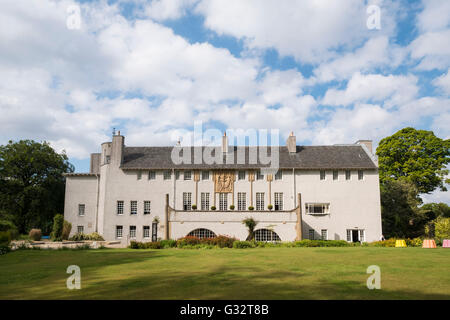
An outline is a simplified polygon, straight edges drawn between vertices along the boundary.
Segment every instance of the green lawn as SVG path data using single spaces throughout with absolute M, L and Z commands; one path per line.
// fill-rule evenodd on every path
M 450 249 L 348 247 L 350 248 L 279 248 L 186 250 L 180 249 L 148 250 L 114 249 L 68 251 L 24 250 L 0 256 L 0 299 L 450 299 Z M 66 267 L 73 264 L 81 266 L 81 290 L 67 290 L 66 285 Z M 366 286 L 366 268 L 370 265 L 378 265 L 381 269 L 381 290 L 368 290 Z

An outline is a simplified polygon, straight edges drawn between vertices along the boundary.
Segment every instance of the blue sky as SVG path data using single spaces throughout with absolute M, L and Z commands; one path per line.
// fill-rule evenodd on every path
M 127 145 L 173 145 L 183 132 L 192 130 L 195 121 L 202 121 L 204 128 L 231 129 L 279 129 L 281 144 L 293 130 L 300 145 L 352 143 L 359 139 L 372 139 L 376 146 L 381 139 L 406 126 L 430 130 L 442 138 L 449 139 L 450 105 L 450 1 L 426 0 L 421 1 L 357 0 L 334 1 L 216 0 L 135 0 L 131 1 L 3 0 L 0 19 L 0 143 L 21 139 L 48 140 L 57 151 L 65 150 L 78 172 L 88 171 L 90 153 L 99 151 L 101 142 L 110 141 L 113 127 L 125 134 Z M 449 192 L 425 195 L 425 200 L 450 202 Z M 380 28 L 368 28 L 367 21 L 379 17 Z M 366 10 L 373 5 L 380 9 L 378 17 Z

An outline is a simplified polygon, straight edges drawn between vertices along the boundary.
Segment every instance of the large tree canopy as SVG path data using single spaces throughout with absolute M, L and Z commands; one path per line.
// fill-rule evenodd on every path
M 444 140 L 436 137 L 432 131 L 418 130 L 409 127 L 402 129 L 393 135 L 381 140 L 376 152 L 378 156 L 380 180 L 382 184 L 388 180 L 404 178 L 413 183 L 417 188 L 420 193 L 429 193 L 440 187 L 441 191 L 446 191 L 445 183 L 450 183 L 450 179 L 444 179 L 448 172 L 446 166 L 450 161 L 450 140 Z
M 65 184 L 63 174 L 73 172 L 73 167 L 69 162 L 65 153 L 59 154 L 54 151 L 47 142 L 41 143 L 30 140 L 22 140 L 17 142 L 9 141 L 8 145 L 0 146 L 0 210 L 10 217 L 21 233 L 25 233 L 31 228 L 41 228 L 46 233 L 50 232 L 53 216 L 59 212 L 63 212 Z

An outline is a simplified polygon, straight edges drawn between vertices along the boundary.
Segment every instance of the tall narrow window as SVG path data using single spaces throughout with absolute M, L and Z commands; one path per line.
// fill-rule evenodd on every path
M 275 180 L 282 180 L 282 171 L 280 168 L 275 175 Z
M 325 175 L 325 170 L 320 170 L 320 180 L 325 180 L 326 174 Z
M 150 238 L 150 227 L 148 226 L 143 226 L 143 237 L 146 238 Z
M 209 210 L 210 206 L 210 202 L 209 197 L 210 197 L 210 193 L 201 192 L 201 210 L 205 210 L 203 211 Z
M 190 211 L 192 208 L 192 194 L 190 193 L 184 192 L 183 195 L 183 210 L 188 211 Z
M 228 194 L 226 193 L 219 193 L 219 210 L 222 211 L 226 211 L 228 207 Z
M 144 214 L 150 214 L 151 212 L 151 202 L 149 201 L 144 201 Z
M 130 201 L 130 214 L 135 215 L 133 214 L 137 214 L 137 201 Z
M 257 192 L 256 195 L 256 210 L 260 210 L 258 211 L 264 210 L 264 193 L 260 192 Z
M 202 171 L 202 180 L 209 180 L 210 172 L 208 171 Z
M 191 180 L 191 171 L 184 171 L 184 180 Z
M 142 176 L 142 172 L 140 171 L 138 171 L 137 174 L 137 180 L 141 180 Z
M 169 170 L 165 170 L 163 174 L 164 180 L 170 180 L 171 178 L 171 171 Z
M 155 180 L 156 178 L 156 172 L 154 171 L 149 171 L 148 174 L 148 180 Z
M 351 171 L 350 170 L 346 170 L 345 173 L 346 180 L 351 180 Z
M 358 170 L 358 180 L 363 180 L 364 178 L 364 171 L 362 170 Z
M 333 170 L 333 180 L 338 180 L 338 170 Z
M 242 211 L 246 210 L 246 193 L 244 192 L 238 192 L 238 210 Z
M 324 240 L 328 240 L 328 236 L 327 229 L 322 229 L 321 232 L 321 239 Z
M 80 216 L 84 216 L 85 214 L 85 204 L 79 204 L 78 209 L 79 209 L 78 211 L 78 215 Z
M 309 238 L 310 240 L 314 240 L 314 233 L 315 233 L 313 229 L 309 229 Z
M 352 242 L 352 230 L 348 229 L 347 230 L 347 240 L 348 242 Z
M 120 239 L 121 237 L 122 239 L 123 233 L 123 226 L 116 226 L 116 238 Z
M 274 209 L 278 211 L 281 210 L 283 210 L 283 193 L 278 193 L 276 192 L 274 196 L 275 203 Z
M 117 201 L 117 214 L 119 215 L 123 215 L 124 211 L 124 201 Z
M 238 173 L 238 180 L 245 180 L 246 173 L 245 170 L 239 170 Z
M 256 174 L 256 179 L 259 180 L 263 180 L 264 178 L 264 176 L 259 169 L 258 171 L 257 169 Z
M 365 242 L 365 230 L 359 230 L 359 238 L 360 242 Z
M 130 238 L 136 238 L 136 226 L 130 226 L 129 233 Z
M 77 226 L 77 233 L 84 233 L 84 226 Z
M 109 164 L 110 162 L 110 157 L 111 156 L 107 155 L 105 157 L 105 164 Z

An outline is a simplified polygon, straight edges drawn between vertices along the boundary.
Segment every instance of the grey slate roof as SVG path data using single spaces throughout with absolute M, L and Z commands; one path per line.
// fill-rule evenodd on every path
M 297 146 L 297 152 L 290 154 L 285 146 L 279 147 L 279 168 L 286 169 L 290 169 L 294 168 L 301 169 L 374 169 L 378 168 L 360 145 L 335 145 L 333 146 Z M 262 164 L 259 160 L 259 155 L 257 163 L 250 163 L 249 158 L 249 150 L 255 151 L 257 147 L 236 147 L 230 146 L 229 148 L 234 150 L 234 164 L 226 164 L 225 160 L 220 164 L 194 164 L 194 148 L 198 151 L 204 150 L 205 147 L 190 147 L 191 153 L 191 164 L 181 164 L 177 165 L 171 160 L 171 155 L 173 147 L 124 147 L 124 157 L 121 169 L 247 169 L 268 167 L 270 165 Z M 241 164 L 236 164 L 237 153 L 242 150 L 245 151 L 245 163 Z M 270 148 L 268 152 L 270 156 Z

